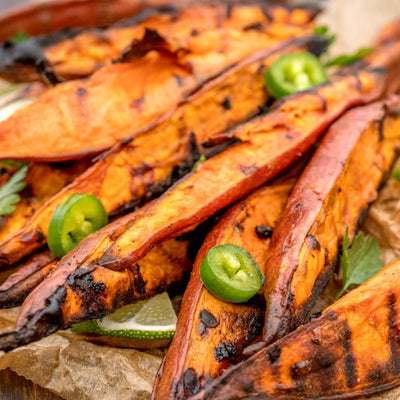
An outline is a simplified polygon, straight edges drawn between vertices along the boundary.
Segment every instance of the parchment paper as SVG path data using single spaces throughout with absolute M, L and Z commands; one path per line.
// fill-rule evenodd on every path
M 9 368 L 24 377 L 68 400 L 110 400 L 149 399 L 156 373 L 161 362 L 163 352 L 158 350 L 142 351 L 131 349 L 121 349 L 92 343 L 84 338 L 69 331 L 61 331 L 38 342 L 22 347 L 4 355 L 0 354 L 0 369 Z M 332 53 L 349 52 L 359 47 L 370 44 L 380 27 L 388 21 L 400 16 L 400 0 L 332 0 L 323 4 L 328 8 L 320 19 L 321 23 L 328 24 L 337 35 L 337 40 Z M 370 211 L 363 229 L 376 236 L 383 250 L 384 263 L 400 258 L 400 184 L 391 180 L 383 189 L 377 201 Z M 0 310 L 0 331 L 12 329 L 17 311 L 13 310 Z M 379 395 L 369 396 L 368 400 L 400 400 L 400 387 Z M 331 300 L 334 292 L 335 280 L 333 280 L 317 307 L 325 307 Z

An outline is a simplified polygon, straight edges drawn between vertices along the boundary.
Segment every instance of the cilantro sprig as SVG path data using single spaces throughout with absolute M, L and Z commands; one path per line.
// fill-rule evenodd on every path
M 374 49 L 374 47 L 365 47 L 359 49 L 353 53 L 351 54 L 342 54 L 338 56 L 327 61 L 325 64 L 326 67 L 339 66 L 339 67 L 346 66 L 350 64 L 354 63 L 360 60 L 365 56 L 372 52 Z
M 343 277 L 342 288 L 337 295 L 335 300 L 341 297 L 350 287 L 361 284 L 379 272 L 383 265 L 382 261 L 380 259 L 381 251 L 377 242 L 376 239 L 361 232 L 356 235 L 350 249 L 350 241 L 348 235 L 348 229 L 346 228 L 345 234 L 343 239 L 342 252 L 342 263 Z
M 15 173 L 13 175 L 8 182 L 5 183 L 0 189 L 0 216 L 9 214 L 13 212 L 16 208 L 15 204 L 19 202 L 21 199 L 18 193 L 24 189 L 27 184 L 23 181 L 26 176 L 29 166 L 25 165 Z

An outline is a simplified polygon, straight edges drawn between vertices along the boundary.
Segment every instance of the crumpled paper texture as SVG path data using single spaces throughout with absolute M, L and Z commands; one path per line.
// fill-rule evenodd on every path
M 69 331 L 61 331 L 45 339 L 20 348 L 6 354 L 0 352 L 0 370 L 7 368 L 68 400 L 142 400 L 149 399 L 156 374 L 162 360 L 163 352 L 159 350 L 143 351 L 116 348 L 92 343 L 80 336 Z M 333 53 L 350 52 L 359 47 L 369 44 L 383 24 L 397 16 L 400 17 L 400 2 L 395 0 L 332 0 L 323 3 L 327 10 L 320 19 L 321 23 L 328 24 L 337 35 L 337 40 L 333 48 Z M 400 183 L 390 180 L 382 190 L 377 201 L 371 208 L 364 225 L 363 229 L 377 238 L 383 251 L 383 259 L 385 264 L 400 257 Z M 13 329 L 17 309 L 0 310 L 0 331 Z M 314 310 L 323 309 L 331 302 L 339 283 L 333 279 Z M 377 395 L 369 396 L 369 400 L 400 400 L 400 387 Z M 361 400 L 367 400 L 364 396 Z
M 61 331 L 38 342 L 19 348 L 0 357 L 0 370 L 7 368 L 68 400 L 98 400 L 102 399 L 113 400 L 144 400 L 150 398 L 153 385 L 157 371 L 161 363 L 163 352 L 158 350 L 146 352 L 133 349 L 125 349 L 93 344 L 77 334 L 67 331 Z M 12 329 L 16 315 L 17 309 L 0 311 L 0 330 Z

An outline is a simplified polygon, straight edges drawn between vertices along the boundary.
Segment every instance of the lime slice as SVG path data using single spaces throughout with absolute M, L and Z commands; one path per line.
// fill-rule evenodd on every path
M 171 302 L 166 291 L 149 299 L 125 306 L 121 308 L 114 313 L 107 316 L 102 319 L 87 321 L 73 326 L 72 330 L 76 332 L 84 332 L 110 336 L 137 339 L 152 340 L 169 339 L 173 337 L 176 327 L 177 318 Z

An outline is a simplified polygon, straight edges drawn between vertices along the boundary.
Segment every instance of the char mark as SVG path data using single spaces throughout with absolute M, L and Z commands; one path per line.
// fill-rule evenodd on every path
M 273 233 L 273 227 L 270 226 L 265 224 L 260 224 L 262 225 L 257 225 L 255 228 L 255 232 L 258 238 L 263 239 L 267 239 L 271 237 Z
M 202 310 L 200 313 L 200 318 L 204 325 L 208 328 L 213 328 L 217 327 L 219 323 L 219 319 L 217 318 L 211 313 L 207 310 Z
M 220 362 L 225 361 L 223 360 L 233 359 L 239 356 L 239 353 L 234 344 L 230 342 L 224 342 L 217 346 L 214 350 L 214 356 L 217 361 Z
M 357 381 L 356 359 L 355 358 L 353 352 L 351 339 L 352 337 L 352 333 L 347 323 L 348 322 L 344 322 L 344 326 L 341 333 L 341 338 L 343 342 L 344 352 L 345 350 L 344 365 L 344 370 L 346 379 L 346 383 L 348 388 L 352 388 L 356 385 Z
M 394 370 L 394 374 L 398 374 L 400 371 L 400 328 L 398 322 L 398 318 L 396 306 L 397 298 L 395 293 L 392 290 L 388 295 L 387 301 L 388 315 L 388 323 L 389 331 L 388 336 L 390 344 L 391 356 L 391 362 Z

